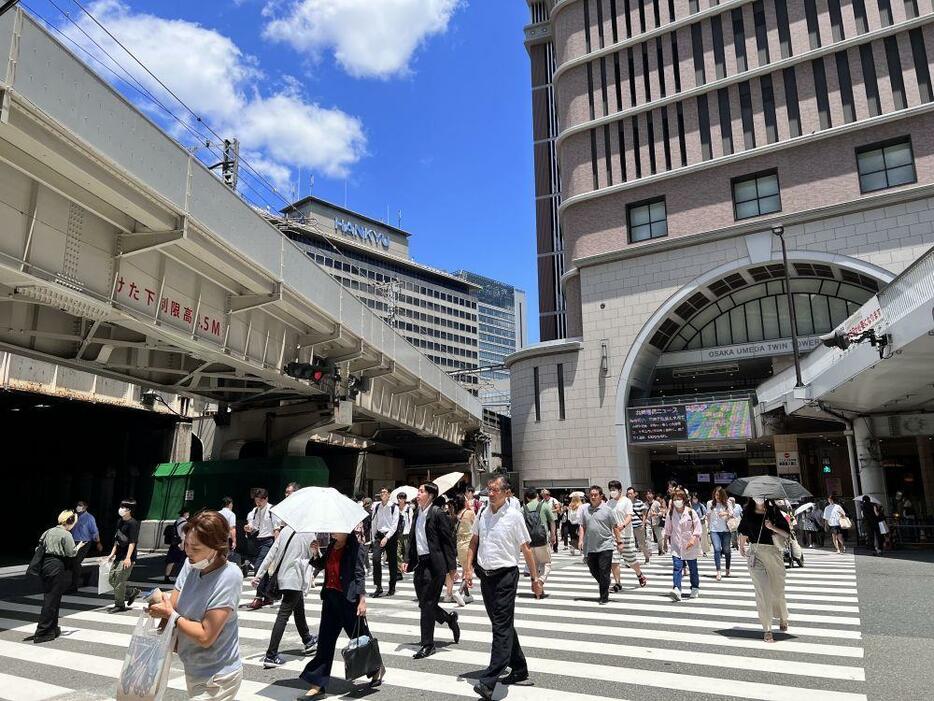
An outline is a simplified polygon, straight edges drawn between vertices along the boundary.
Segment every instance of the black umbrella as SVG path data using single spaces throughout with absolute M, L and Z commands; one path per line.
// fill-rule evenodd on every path
M 776 499 L 786 499 L 790 501 L 796 501 L 813 496 L 800 483 L 775 476 L 763 475 L 761 476 L 745 477 L 736 479 L 727 487 L 727 491 L 737 496 L 753 498 Z

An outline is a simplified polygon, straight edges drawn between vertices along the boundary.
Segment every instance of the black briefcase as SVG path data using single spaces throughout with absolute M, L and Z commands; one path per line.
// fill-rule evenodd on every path
M 366 619 L 358 616 L 358 621 L 355 627 L 354 637 L 341 652 L 345 666 L 345 680 L 351 681 L 360 677 L 373 675 L 383 666 L 377 640 L 371 636 L 366 636 L 363 640 L 359 635 L 360 623 Z

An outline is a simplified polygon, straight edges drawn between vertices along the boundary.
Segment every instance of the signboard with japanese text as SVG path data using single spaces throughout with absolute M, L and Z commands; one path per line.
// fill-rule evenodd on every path
M 799 455 L 797 451 L 785 451 L 776 454 L 776 460 L 777 474 L 782 475 L 796 474 L 800 473 Z
M 751 409 L 749 400 L 724 400 L 674 405 L 630 408 L 627 413 L 631 443 L 639 443 L 693 440 L 713 440 L 749 438 L 753 436 Z

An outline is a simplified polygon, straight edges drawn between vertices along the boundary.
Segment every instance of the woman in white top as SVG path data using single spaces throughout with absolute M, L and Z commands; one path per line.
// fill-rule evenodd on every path
M 730 505 L 726 491 L 723 487 L 716 487 L 707 514 L 709 530 L 714 552 L 714 561 L 717 581 L 721 581 L 721 559 L 725 557 L 725 576 L 730 577 L 731 555 L 731 545 L 732 533 L 728 523 L 733 514 L 733 509 Z
M 567 511 L 568 527 L 568 533 L 570 544 L 571 554 L 575 556 L 580 555 L 580 551 L 574 547 L 578 542 L 580 523 L 580 509 L 582 503 L 580 497 L 575 495 L 571 497 L 571 501 Z
M 278 648 L 289 618 L 293 617 L 298 632 L 303 642 L 304 654 L 314 654 L 317 644 L 317 638 L 310 633 L 306 620 L 304 606 L 304 595 L 309 585 L 309 579 L 307 575 L 311 552 L 311 546 L 315 539 L 314 533 L 297 533 L 291 528 L 286 526 L 281 529 L 279 537 L 273 545 L 252 582 L 253 587 L 258 586 L 263 576 L 268 573 L 271 578 L 275 577 L 282 598 L 263 664 L 266 669 L 281 666 L 286 662 L 278 653 Z

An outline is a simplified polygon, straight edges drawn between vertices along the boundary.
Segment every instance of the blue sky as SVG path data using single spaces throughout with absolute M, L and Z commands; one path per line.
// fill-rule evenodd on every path
M 93 14 L 222 135 L 237 136 L 249 161 L 288 198 L 301 172 L 301 195 L 308 195 L 313 174 L 315 195 L 344 204 L 360 212 L 395 223 L 401 209 L 403 227 L 413 233 L 412 252 L 419 261 L 448 270 L 462 267 L 514 284 L 529 293 L 529 310 L 537 310 L 529 71 L 522 30 L 529 17 L 523 0 L 399 0 L 381 5 L 381 0 L 213 0 L 197 3 L 178 0 L 99 0 L 88 5 Z M 181 115 L 181 109 L 69 0 L 54 0 L 120 64 L 118 68 L 47 0 L 24 0 L 28 8 L 37 12 L 106 65 L 129 74 Z M 196 140 L 189 132 L 150 106 L 143 106 L 187 145 Z M 255 181 L 244 193 L 262 204 L 278 205 L 282 202 Z M 140 95 L 106 71 L 100 71 L 140 103 Z M 531 340 L 539 338 L 534 311 L 528 328 Z

